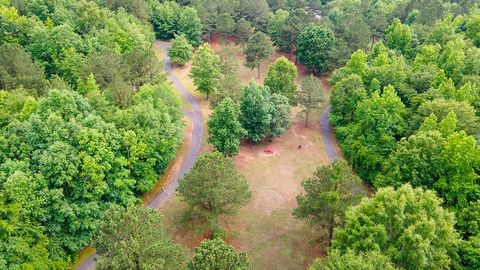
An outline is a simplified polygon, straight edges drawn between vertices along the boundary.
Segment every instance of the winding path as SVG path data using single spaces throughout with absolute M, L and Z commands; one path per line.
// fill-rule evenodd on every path
M 167 51 L 171 44 L 163 41 L 155 41 L 155 44 L 161 48 L 164 58 L 164 69 L 167 73 L 174 87 L 182 94 L 184 98 L 189 104 L 191 108 L 191 111 L 185 111 L 185 113 L 191 120 L 193 124 L 192 135 L 192 139 L 190 143 L 188 152 L 178 173 L 174 175 L 162 192 L 155 197 L 147 206 L 149 208 L 158 208 L 170 199 L 173 195 L 178 186 L 178 179 L 182 177 L 194 164 L 200 152 L 202 142 L 203 126 L 203 117 L 200 106 L 195 99 L 190 93 L 181 83 L 173 72 L 172 67 Z M 95 253 L 75 269 L 80 270 L 93 270 L 95 267 L 95 260 L 96 254 Z
M 339 154 L 336 147 L 335 148 L 335 143 L 333 137 L 333 132 L 331 124 L 330 124 L 328 116 L 331 110 L 331 106 L 328 106 L 323 112 L 320 119 L 320 123 L 321 133 L 326 152 L 330 160 L 332 160 L 340 156 L 339 155 Z

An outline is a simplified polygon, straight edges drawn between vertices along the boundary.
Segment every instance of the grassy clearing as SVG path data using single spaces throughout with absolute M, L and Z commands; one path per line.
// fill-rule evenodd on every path
M 234 216 L 225 218 L 221 223 L 227 234 L 227 242 L 239 250 L 247 252 L 254 269 L 306 269 L 313 259 L 325 255 L 326 243 L 323 239 L 324 232 L 314 230 L 306 222 L 297 220 L 291 215 L 292 211 L 296 206 L 296 195 L 303 191 L 300 182 L 312 174 L 319 165 L 329 163 L 325 153 L 319 127 L 320 111 L 311 115 L 311 123 L 309 127 L 304 127 L 304 120 L 298 114 L 299 108 L 294 108 L 295 122 L 288 132 L 271 143 L 265 142 L 255 145 L 241 144 L 240 155 L 234 158 L 239 171 L 246 176 L 253 194 L 252 200 Z M 187 206 L 175 195 L 172 200 L 165 204 L 160 210 L 164 215 L 168 230 L 178 242 L 191 250 L 201 242 L 207 236 L 202 232 L 200 224 L 196 222 L 190 222 L 185 225 L 180 224 L 182 213 Z M 175 69 L 175 73 L 185 87 L 194 94 L 200 102 L 205 119 L 211 112 L 205 97 L 196 91 L 188 75 L 190 65 Z M 256 71 L 240 66 L 238 74 L 244 85 L 256 77 Z M 241 65 L 244 60 L 241 47 L 231 44 L 230 47 Z M 267 70 L 268 64 L 274 62 L 280 54 L 276 53 L 262 65 L 262 79 L 258 82 L 262 82 Z M 207 135 L 205 131 L 205 142 L 202 151 L 208 151 L 213 148 L 206 143 Z M 263 150 L 270 145 L 274 150 L 274 154 L 265 154 Z M 223 45 L 213 44 L 213 48 L 217 51 L 221 50 Z M 299 67 L 300 75 L 306 74 L 305 70 Z M 325 92 L 328 100 L 329 92 Z M 326 101 L 322 109 L 327 105 Z M 297 148 L 302 145 L 301 149 Z

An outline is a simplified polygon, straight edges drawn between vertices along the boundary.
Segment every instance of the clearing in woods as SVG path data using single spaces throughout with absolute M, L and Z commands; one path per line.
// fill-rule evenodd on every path
M 271 143 L 267 141 L 257 144 L 242 143 L 239 156 L 234 157 L 239 172 L 246 176 L 252 193 L 252 198 L 248 204 L 239 211 L 236 215 L 224 218 L 221 222 L 227 236 L 227 242 L 240 251 L 246 251 L 254 269 L 304 269 L 311 263 L 314 258 L 324 255 L 326 250 L 326 243 L 323 239 L 323 232 L 313 229 L 307 222 L 296 220 L 291 214 L 296 205 L 296 195 L 303 191 L 300 182 L 310 176 L 319 165 L 330 162 L 325 153 L 319 125 L 321 111 L 313 114 L 310 126 L 306 128 L 297 108 L 294 111 L 294 122 L 288 132 Z M 186 205 L 176 195 L 159 210 L 164 214 L 168 229 L 179 243 L 191 249 L 198 245 L 206 236 L 202 232 L 201 226 L 193 221 L 184 226 L 179 222 Z M 174 72 L 185 87 L 195 95 L 201 105 L 205 120 L 211 112 L 205 97 L 194 90 L 195 88 L 188 76 L 190 65 L 182 67 L 176 67 Z M 243 66 L 244 59 L 241 47 L 231 44 L 229 46 L 237 58 L 240 66 L 238 74 L 244 84 L 255 78 L 256 70 L 250 70 Z M 282 54 L 275 52 L 272 57 L 263 63 L 261 70 L 262 75 L 261 82 L 266 74 L 268 65 Z M 205 132 L 205 139 L 202 152 L 211 151 L 213 147 L 206 143 L 207 135 Z M 224 45 L 214 42 L 212 46 L 216 51 L 221 50 Z M 265 154 L 264 149 L 268 146 L 272 146 L 273 154 Z M 301 76 L 306 73 L 304 68 L 299 68 Z M 326 99 L 329 94 L 327 90 Z M 302 145 L 301 149 L 297 148 Z

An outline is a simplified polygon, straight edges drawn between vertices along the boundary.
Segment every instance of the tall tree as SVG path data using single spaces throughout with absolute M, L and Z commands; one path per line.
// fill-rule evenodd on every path
M 169 56 L 172 63 L 180 65 L 184 65 L 192 59 L 193 53 L 193 48 L 184 35 L 176 35 L 174 40 L 172 41 L 172 45 L 168 50 L 168 56 Z
M 246 136 L 246 132 L 242 127 L 239 121 L 239 110 L 236 104 L 228 97 L 222 100 L 215 109 L 208 122 L 208 131 L 209 135 L 208 142 L 214 145 L 215 149 L 227 156 L 232 156 L 238 154 L 240 142 L 243 137 Z
M 248 259 L 246 253 L 236 253 L 233 247 L 229 246 L 222 240 L 219 238 L 211 240 L 203 240 L 199 246 L 195 248 L 195 254 L 192 260 L 187 264 L 187 270 L 221 269 L 250 270 L 250 264 Z
M 380 189 L 371 200 L 364 200 L 357 206 L 350 209 L 347 213 L 345 227 L 336 231 L 332 249 L 342 253 L 352 250 L 356 254 L 372 251 L 377 251 L 389 258 L 394 266 L 403 269 L 448 269 L 450 265 L 456 261 L 456 251 L 459 240 L 454 228 L 454 215 L 441 207 L 441 200 L 437 198 L 433 191 L 425 191 L 420 188 L 415 189 L 408 185 L 404 185 L 398 189 L 388 188 Z
M 225 156 L 218 152 L 210 152 L 199 157 L 193 167 L 179 182 L 178 192 L 181 199 L 187 203 L 189 207 L 187 214 L 198 215 L 208 221 L 214 228 L 218 226 L 217 223 L 219 216 L 233 213 L 240 207 L 246 204 L 251 196 L 247 182 L 244 177 L 237 172 L 233 160 Z
M 220 60 L 218 56 L 213 51 L 209 44 L 203 44 L 195 53 L 192 62 L 192 66 L 190 71 L 190 75 L 198 91 L 202 93 L 207 95 L 207 99 L 212 92 L 216 89 L 219 77 L 220 77 Z
M 245 44 L 246 44 L 253 31 L 253 28 L 251 24 L 245 18 L 241 18 L 241 19 L 237 21 L 235 28 L 234 33 L 238 40 L 237 41 L 238 44 L 241 44 L 243 50 L 245 48 Z
M 331 30 L 325 26 L 320 26 L 312 24 L 304 28 L 298 37 L 296 45 L 297 51 L 297 55 L 299 62 L 305 65 L 314 71 L 322 71 L 326 69 L 327 65 L 326 61 L 333 46 L 334 42 L 334 38 L 333 34 Z
M 298 95 L 298 103 L 303 106 L 302 112 L 305 116 L 305 125 L 308 126 L 309 118 L 310 113 L 314 111 L 319 109 L 321 104 L 324 100 L 324 91 L 322 87 L 319 79 L 312 75 L 303 78 L 301 84 L 301 89 Z
M 262 78 L 260 72 L 261 63 L 269 57 L 270 57 L 273 52 L 272 43 L 269 39 L 267 35 L 259 31 L 252 35 L 249 39 L 246 47 L 244 50 L 245 58 L 246 56 L 245 66 L 251 69 L 257 68 L 258 72 L 258 79 Z
M 297 74 L 297 69 L 295 65 L 286 58 L 282 56 L 269 66 L 267 74 L 264 81 L 264 84 L 269 87 L 271 92 L 280 94 L 288 98 L 290 105 L 296 105 L 297 101 L 297 88 L 296 84 Z
M 291 112 L 291 108 L 286 97 L 280 94 L 273 93 L 270 98 L 271 109 L 270 114 L 270 122 L 269 133 L 270 139 L 281 136 L 283 134 L 287 131 L 291 124 L 292 120 Z
M 269 129 L 271 118 L 270 112 L 271 108 L 270 98 L 268 90 L 264 87 L 253 81 L 244 87 L 241 93 L 240 100 L 241 122 L 243 127 L 247 132 L 247 138 L 254 142 L 258 142 L 263 140 Z
M 178 34 L 183 34 L 192 46 L 197 47 L 202 44 L 201 36 L 202 32 L 202 28 L 200 19 L 195 9 L 190 7 L 183 7 L 179 14 L 177 26 L 178 30 Z
M 185 253 L 179 245 L 172 242 L 165 229 L 162 216 L 152 209 L 148 209 L 142 206 L 131 206 L 126 208 L 119 206 L 113 206 L 105 213 L 105 217 L 100 223 L 98 231 L 93 241 L 93 245 L 96 249 L 98 256 L 96 261 L 98 269 L 178 269 L 183 269 L 185 262 Z
M 399 19 L 395 19 L 393 23 L 390 25 L 386 31 L 387 46 L 392 49 L 398 50 L 405 54 L 409 50 L 411 45 L 412 35 L 409 25 L 403 25 Z
M 372 251 L 356 254 L 348 249 L 346 253 L 342 253 L 336 250 L 332 250 L 334 251 L 329 252 L 328 257 L 322 260 L 317 259 L 309 269 L 310 270 L 349 270 L 353 269 L 358 270 L 377 270 L 381 269 L 388 270 L 398 270 L 392 264 L 389 259 L 389 258 L 377 251 Z
M 335 227 L 342 226 L 345 220 L 345 213 L 348 207 L 357 205 L 362 197 L 367 195 L 362 185 L 361 179 L 352 173 L 353 172 L 345 160 L 336 159 L 332 164 L 320 166 L 315 172 L 313 176 L 302 182 L 302 186 L 304 187 L 306 194 L 301 194 L 297 196 L 297 208 L 293 209 L 293 214 L 296 218 L 303 219 L 308 219 L 313 225 L 322 227 L 328 231 L 327 238 L 330 244 L 333 238 L 333 231 Z

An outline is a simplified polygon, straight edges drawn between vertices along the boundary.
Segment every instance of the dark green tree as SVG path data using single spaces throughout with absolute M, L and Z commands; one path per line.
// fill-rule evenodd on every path
M 119 206 L 112 206 L 105 214 L 105 218 L 100 222 L 98 230 L 93 241 L 93 245 L 97 251 L 96 268 L 101 269 L 183 269 L 185 264 L 185 251 L 177 244 L 173 243 L 171 239 L 167 233 L 163 224 L 163 217 L 153 209 L 149 209 L 142 206 L 130 206 L 126 208 Z
M 334 36 L 331 30 L 325 26 L 320 26 L 312 24 L 304 28 L 297 38 L 296 46 L 297 50 L 297 55 L 299 62 L 305 65 L 309 68 L 316 72 L 325 70 L 327 66 L 326 60 L 327 60 L 334 43 Z
M 342 226 L 345 221 L 345 213 L 348 207 L 357 205 L 362 197 L 366 194 L 359 177 L 355 175 L 345 160 L 335 159 L 331 165 L 320 166 L 315 172 L 313 176 L 302 182 L 302 185 L 306 193 L 297 196 L 297 207 L 293 210 L 293 214 L 296 218 L 303 219 L 308 219 L 312 225 L 328 230 L 327 237 L 329 243 L 333 240 L 333 229 L 338 226 Z
M 181 199 L 189 205 L 188 215 L 198 215 L 203 218 L 214 228 L 218 226 L 217 222 L 219 217 L 223 215 L 235 213 L 238 208 L 246 204 L 251 196 L 251 192 L 249 191 L 248 184 L 244 177 L 237 172 L 233 160 L 225 156 L 218 152 L 210 152 L 199 157 L 193 167 L 179 182 L 178 192 Z

